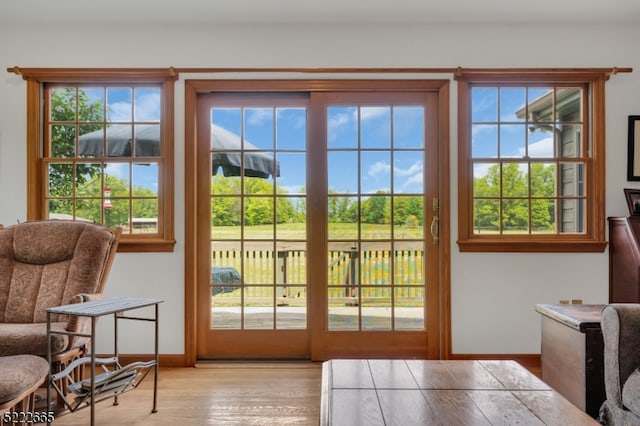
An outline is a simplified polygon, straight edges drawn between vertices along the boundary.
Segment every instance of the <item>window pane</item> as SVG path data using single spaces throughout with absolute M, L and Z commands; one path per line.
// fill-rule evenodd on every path
M 474 196 L 479 197 L 499 197 L 501 190 L 501 174 L 500 165 L 496 163 L 474 163 L 473 172 L 474 170 Z
M 328 153 L 328 187 L 330 192 L 346 194 L 354 193 L 358 193 L 358 183 L 357 152 L 353 151 L 345 152 L 338 152 L 334 151 Z M 349 167 L 344 166 L 349 164 Z
M 559 150 L 558 157 L 567 158 L 574 158 L 582 156 L 582 143 L 581 139 L 582 131 L 582 125 L 576 124 L 574 125 L 562 125 L 558 131 L 559 141 Z
M 498 158 L 498 125 L 474 124 L 472 127 L 472 158 Z
M 229 107 L 227 108 L 212 108 L 212 124 L 221 128 L 223 128 L 237 135 L 240 135 L 242 131 L 242 112 L 241 108 L 235 108 Z
M 502 226 L 503 232 L 507 234 L 512 233 L 529 233 L 529 200 L 506 199 L 502 201 Z
M 361 283 L 365 285 L 372 284 L 387 285 L 391 284 L 391 242 L 379 242 L 374 244 L 363 243 L 360 255 L 360 265 Z
M 306 114 L 306 108 L 276 108 L 276 117 L 277 121 L 276 132 L 276 144 L 278 150 L 305 150 L 307 144 L 306 123 L 307 119 Z
M 561 221 L 559 224 L 561 228 L 560 232 L 565 233 L 585 233 L 585 217 L 586 213 L 585 204 L 586 203 L 584 199 L 568 199 L 566 200 L 560 200 L 559 204 Z
M 393 147 L 397 149 L 408 148 L 424 148 L 424 107 L 420 106 L 393 106 Z
M 72 175 L 73 165 L 68 163 L 56 163 L 54 164 L 49 164 L 48 169 L 48 180 L 49 184 L 48 189 L 48 195 L 54 197 L 69 197 L 73 195 L 72 181 L 69 179 Z
M 360 326 L 359 321 L 359 308 L 357 304 L 358 296 L 358 291 L 356 288 L 344 287 L 330 287 L 328 290 L 328 331 L 354 331 L 359 330 Z
M 387 196 L 373 196 L 362 199 L 361 205 L 361 230 L 363 239 L 389 239 L 391 236 L 391 230 L 390 203 L 391 197 Z
M 523 125 L 502 125 L 500 128 L 500 157 L 505 158 L 523 158 L 526 154 L 525 150 L 526 140 L 526 127 Z
M 389 148 L 391 140 L 391 108 L 386 107 L 360 107 L 361 138 L 361 148 Z
M 560 195 L 565 197 L 574 196 L 585 196 L 585 189 L 584 185 L 585 175 L 585 167 L 584 163 L 560 163 L 559 167 L 560 183 Z
M 110 122 L 133 122 L 132 107 L 132 88 L 106 88 L 107 110 L 107 115 L 106 120 Z
M 528 170 L 528 163 L 517 163 L 503 163 L 502 170 L 502 197 L 526 197 L 529 193 Z
M 248 286 L 244 288 L 244 329 L 274 329 L 274 291 L 273 287 L 268 287 Z
M 274 121 L 274 108 L 244 108 L 244 143 L 248 142 L 261 150 L 274 150 L 274 138 L 275 134 Z M 244 149 L 252 149 L 252 147 L 245 145 Z
M 51 116 L 50 118 L 52 122 L 70 121 L 72 122 L 76 120 L 77 116 L 77 93 L 76 88 L 70 87 L 68 88 L 56 88 L 51 90 L 50 105 Z
M 135 102 L 134 115 L 134 121 L 156 122 L 160 122 L 161 110 L 161 92 L 160 88 L 155 88 L 139 87 L 134 89 L 134 98 Z
M 578 122 L 583 120 L 582 113 L 582 89 L 578 88 L 560 88 L 556 90 L 556 96 L 555 121 L 561 122 L 565 122 L 569 121 Z
M 367 193 L 371 194 L 383 191 L 388 193 L 391 187 L 390 160 L 390 151 L 364 151 L 360 153 L 361 159 L 361 193 Z
M 394 247 L 394 279 L 396 285 L 422 285 L 424 282 L 423 276 L 424 254 L 424 243 L 421 241 L 414 241 L 412 242 L 396 242 Z
M 242 271 L 243 277 L 243 282 L 249 284 L 270 284 L 274 283 L 275 277 L 275 272 L 274 245 L 273 241 L 265 242 L 248 242 L 245 240 L 243 255 L 244 259 Z
M 393 184 L 395 193 L 409 193 L 424 194 L 423 171 L 423 151 L 395 151 L 393 159 L 394 164 L 393 171 Z
M 358 136 L 357 115 L 358 107 L 327 107 L 327 144 L 329 149 L 346 148 L 354 148 L 358 147 Z
M 552 199 L 533 199 L 531 202 L 531 210 L 532 232 L 540 234 L 548 234 L 557 232 L 556 225 L 556 200 Z
M 362 330 L 391 330 L 392 326 L 392 311 L 391 288 L 387 286 L 381 287 L 364 287 L 361 289 L 362 295 L 362 308 L 361 312 L 362 318 Z
M 423 287 L 394 287 L 394 315 L 395 319 L 394 328 L 397 330 L 420 330 L 425 329 L 425 320 L 424 316 L 425 302 L 425 295 Z
M 306 154 L 302 153 L 277 153 L 276 159 L 280 166 L 280 176 L 275 178 L 276 183 L 276 187 L 279 193 L 298 194 L 305 194 L 306 190 L 305 181 L 306 183 Z
M 420 196 L 397 196 L 393 198 L 394 203 L 393 207 L 394 235 L 394 239 L 422 239 L 423 235 L 423 198 Z
M 134 131 L 135 137 L 133 141 L 133 146 L 132 150 L 135 154 L 136 157 L 156 157 L 160 156 L 161 143 L 160 132 L 160 125 L 142 124 L 144 125 L 134 125 Z
M 520 87 L 518 88 L 500 88 L 500 121 L 504 122 L 523 121 L 525 118 L 523 113 L 517 113 L 522 111 L 525 106 L 525 101 L 526 93 L 525 88 Z
M 103 125 L 80 125 L 79 127 L 80 135 L 77 156 L 88 157 L 101 157 L 105 155 L 105 130 Z
M 70 158 L 75 157 L 75 141 L 76 131 L 74 125 L 53 125 L 51 128 L 51 147 L 52 151 L 51 156 L 54 158 Z
M 221 239 L 238 239 L 242 236 L 240 226 L 242 222 L 241 207 L 241 197 L 226 197 L 218 196 L 211 199 L 212 209 L 211 215 L 212 219 L 212 238 Z
M 130 125 L 114 125 L 109 126 L 106 130 L 107 135 L 107 156 L 112 157 L 131 157 L 132 151 L 131 141 L 133 140 L 133 127 Z
M 475 199 L 474 204 L 473 225 L 475 233 L 480 234 L 489 232 L 493 234 L 499 232 L 500 228 L 500 204 L 499 200 L 485 199 Z
M 302 197 L 277 197 L 276 202 L 276 214 L 277 218 L 276 231 L 276 238 L 287 240 L 306 240 L 306 199 Z
M 351 239 L 358 238 L 359 233 L 358 228 L 358 205 L 357 198 L 353 197 L 328 196 L 328 232 L 329 240 Z
M 556 152 L 555 146 L 556 142 L 555 134 L 556 134 L 555 128 L 550 125 L 541 126 L 537 125 L 535 126 L 529 126 L 528 143 L 528 155 L 532 158 L 551 158 L 555 156 Z
M 531 197 L 552 197 L 556 196 L 556 167 L 554 163 L 531 163 Z
M 498 92 L 497 88 L 487 88 L 475 87 L 471 89 L 472 111 L 472 122 L 498 122 Z
M 273 240 L 274 236 L 274 200 L 270 197 L 244 197 L 244 217 L 245 233 L 244 237 L 247 239 L 268 239 Z

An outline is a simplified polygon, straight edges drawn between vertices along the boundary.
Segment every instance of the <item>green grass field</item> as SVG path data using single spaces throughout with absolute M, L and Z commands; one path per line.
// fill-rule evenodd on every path
M 244 227 L 244 239 L 260 239 L 306 240 L 306 223 L 284 223 L 284 224 L 248 226 Z M 375 224 L 361 224 L 360 239 L 366 240 L 375 239 L 388 240 L 392 238 L 397 239 L 403 239 L 418 240 L 423 238 L 423 227 L 396 226 Z M 330 240 L 358 240 L 358 224 L 347 223 L 330 223 L 328 231 Z M 241 226 L 213 226 L 211 232 L 211 238 L 215 240 L 235 240 L 241 238 Z

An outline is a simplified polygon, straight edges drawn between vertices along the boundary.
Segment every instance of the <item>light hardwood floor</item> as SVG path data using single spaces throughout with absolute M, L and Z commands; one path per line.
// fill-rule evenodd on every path
M 120 396 L 118 406 L 112 406 L 112 400 L 97 402 L 95 414 L 96 425 L 150 425 L 301 425 L 318 425 L 320 416 L 320 406 L 322 363 L 303 362 L 214 362 L 201 364 L 195 368 L 161 368 L 158 383 L 158 413 L 151 413 L 153 397 L 153 374 L 149 374 L 138 388 Z M 84 408 L 73 413 L 65 413 L 57 416 L 53 424 L 57 426 L 86 426 L 90 424 L 90 408 Z

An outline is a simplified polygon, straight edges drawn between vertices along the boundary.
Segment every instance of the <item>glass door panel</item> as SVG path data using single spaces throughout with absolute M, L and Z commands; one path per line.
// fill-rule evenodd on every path
M 370 107 L 361 105 L 351 106 L 331 106 L 327 108 L 327 130 L 328 192 L 329 264 L 328 282 L 329 330 L 374 330 L 425 329 L 424 281 L 422 272 L 424 247 L 423 194 L 424 122 L 418 117 L 424 117 L 424 106 L 389 105 Z
M 208 151 L 211 166 L 210 205 L 210 246 L 211 258 L 210 323 L 204 334 L 207 343 L 201 357 L 288 357 L 308 353 L 307 334 L 307 255 L 306 194 L 306 105 L 297 98 L 289 102 L 281 100 L 273 101 L 237 95 L 213 95 L 207 104 L 210 121 L 210 145 Z

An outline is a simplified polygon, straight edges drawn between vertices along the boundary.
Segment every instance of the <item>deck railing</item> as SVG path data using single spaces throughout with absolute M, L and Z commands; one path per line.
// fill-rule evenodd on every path
M 352 250 L 346 251 L 332 250 L 328 252 L 328 274 L 327 281 L 330 287 L 334 287 L 336 295 L 341 293 L 347 295 L 357 286 L 368 287 L 367 295 L 374 297 L 378 295 L 382 297 L 388 296 L 390 285 L 396 286 L 396 297 L 413 297 L 423 292 L 420 287 L 424 284 L 423 272 L 424 250 L 368 250 L 364 251 Z M 241 275 L 243 284 L 251 287 L 255 286 L 254 292 L 264 293 L 273 288 L 274 278 L 277 287 L 286 294 L 286 288 L 305 287 L 307 259 L 305 250 L 285 250 L 281 251 L 257 250 L 247 250 L 243 252 L 232 250 L 212 250 L 212 265 L 235 268 Z M 264 291 L 260 291 L 260 286 L 264 286 Z

